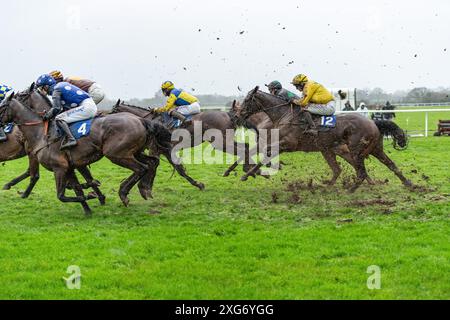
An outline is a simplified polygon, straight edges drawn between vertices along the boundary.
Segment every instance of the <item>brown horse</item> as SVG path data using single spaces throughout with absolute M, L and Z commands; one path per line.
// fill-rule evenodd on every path
M 22 198 L 26 198 L 29 196 L 39 179 L 39 163 L 35 155 L 33 155 L 30 151 L 23 135 L 18 126 L 15 126 L 12 132 L 8 137 L 8 141 L 4 143 L 0 144 L 0 161 L 6 161 L 18 159 L 27 155 L 29 160 L 29 167 L 26 172 L 5 185 L 3 189 L 8 190 L 25 179 L 31 176 L 29 185 L 25 191 L 21 195 Z M 15 95 L 17 99 L 37 112 L 43 114 L 51 108 L 51 103 L 46 96 L 35 89 L 34 82 L 28 89 Z M 100 183 L 93 178 L 88 168 L 85 167 L 78 170 L 82 175 L 86 179 L 87 183 L 83 185 L 83 189 L 93 188 L 101 204 L 105 205 L 105 197 L 102 193 L 99 188 Z
M 259 130 L 265 129 L 269 131 L 267 131 L 267 141 L 257 139 L 258 145 L 249 151 L 250 157 L 252 157 L 260 150 L 262 150 L 267 147 L 267 142 L 272 140 L 270 136 L 271 132 L 270 129 L 274 129 L 274 125 L 270 118 L 265 112 L 259 112 L 252 115 L 245 122 L 244 120 L 242 125 L 246 127 L 248 122 L 252 123 L 253 129 L 254 127 L 258 135 Z M 331 153 L 327 152 L 326 153 L 322 152 L 324 158 L 331 169 L 333 173 L 333 177 L 330 180 L 322 181 L 326 184 L 330 185 L 334 185 L 341 174 L 342 170 L 339 164 L 336 160 L 336 155 L 332 156 Z M 234 100 L 231 111 L 235 114 L 240 114 L 242 107 L 240 102 Z M 225 173 L 225 175 L 229 175 L 236 167 L 239 160 L 229 167 Z M 354 162 L 348 157 L 343 159 L 348 162 L 350 165 L 354 166 Z M 369 184 L 374 185 L 374 182 L 368 175 L 366 179 Z M 282 160 L 280 161 L 279 169 L 281 167 Z M 266 151 L 270 154 L 270 149 Z M 266 166 L 271 167 L 271 164 Z
M 273 150 L 279 150 L 279 153 L 299 151 L 310 152 L 321 152 L 329 163 L 334 163 L 333 167 L 338 166 L 335 155 L 339 155 L 354 166 L 357 176 L 356 182 L 349 191 L 354 192 L 368 177 L 364 162 L 368 156 L 372 155 L 394 172 L 406 187 L 412 187 L 411 181 L 407 179 L 383 150 L 383 134 L 390 134 L 400 147 L 406 146 L 407 140 L 405 133 L 398 126 L 391 122 L 373 122 L 357 114 L 338 115 L 336 128 L 320 133 L 317 137 L 305 134 L 304 130 L 297 122 L 299 110 L 277 97 L 260 91 L 258 86 L 254 90 L 250 91 L 244 101 L 239 117 L 245 119 L 252 115 L 262 111 L 266 113 L 279 130 L 280 141 L 276 144 L 267 147 Z M 247 180 L 249 175 L 258 170 L 264 163 L 260 163 L 242 177 L 243 181 Z M 273 154 L 263 162 L 266 162 L 278 154 Z
M 249 164 L 249 147 L 247 143 L 240 143 L 235 141 L 235 130 L 238 126 L 236 117 L 232 112 L 214 111 L 207 111 L 193 116 L 192 120 L 192 124 L 185 128 L 190 134 L 191 139 L 188 148 L 192 148 L 205 142 L 209 142 L 215 149 L 230 153 L 234 155 L 240 155 L 245 154 L 244 171 L 247 172 L 251 167 Z M 159 114 L 156 114 L 151 110 L 127 104 L 119 100 L 113 108 L 112 113 L 128 112 L 136 115 L 142 118 L 147 119 L 162 121 Z M 217 141 L 205 134 L 206 131 L 212 129 L 219 130 L 223 137 L 222 141 Z M 201 130 L 194 130 L 194 126 L 199 123 L 201 123 Z M 227 149 L 227 146 L 232 146 L 234 146 L 232 150 Z
M 145 120 L 128 113 L 117 115 L 110 115 L 93 120 L 90 135 L 79 140 L 79 144 L 69 151 L 60 151 L 58 143 L 48 141 L 45 136 L 44 123 L 40 116 L 31 109 L 21 103 L 13 95 L 4 100 L 0 107 L 0 123 L 15 122 L 23 133 L 32 153 L 36 155 L 39 162 L 47 169 L 54 172 L 58 199 L 63 202 L 80 202 L 86 215 L 90 215 L 91 211 L 87 203 L 90 198 L 85 196 L 73 169 L 85 167 L 99 160 L 105 156 L 115 164 L 131 170 L 133 174 L 120 185 L 119 196 L 126 207 L 129 203 L 128 194 L 133 187 L 149 172 L 147 183 L 145 190 L 140 190 L 144 198 L 151 193 L 151 189 L 159 162 L 159 155 L 163 154 L 180 174 L 192 184 L 202 190 L 204 185 L 195 181 L 186 174 L 181 164 L 174 164 L 179 160 L 171 157 L 170 133 L 160 124 Z M 68 182 L 72 183 L 77 197 L 66 197 L 65 193 Z M 154 151 L 155 156 L 145 156 L 142 151 L 148 148 Z

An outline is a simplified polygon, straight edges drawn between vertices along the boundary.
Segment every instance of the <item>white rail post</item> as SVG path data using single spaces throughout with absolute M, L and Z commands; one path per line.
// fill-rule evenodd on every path
M 429 111 L 425 112 L 425 137 L 428 137 L 428 112 Z

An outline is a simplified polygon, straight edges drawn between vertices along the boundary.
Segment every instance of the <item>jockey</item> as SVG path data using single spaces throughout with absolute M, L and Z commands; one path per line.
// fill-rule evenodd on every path
M 268 87 L 269 91 L 272 95 L 275 95 L 283 99 L 288 102 L 289 101 L 291 101 L 291 99 L 300 99 L 297 95 L 283 88 L 282 89 L 282 84 L 278 81 L 275 80 L 265 86 Z
M 159 113 L 168 112 L 170 116 L 174 117 L 182 121 L 182 123 L 188 124 L 191 122 L 185 118 L 188 116 L 197 114 L 201 112 L 200 108 L 199 100 L 192 95 L 180 89 L 176 89 L 174 85 L 171 81 L 165 81 L 161 87 L 162 91 L 165 96 L 169 97 L 167 101 L 165 106 L 155 109 L 155 112 Z
M 306 132 L 316 135 L 318 131 L 312 118 L 311 114 L 323 116 L 332 116 L 335 112 L 335 103 L 333 95 L 327 89 L 317 82 L 311 81 L 304 74 L 299 74 L 293 79 L 292 83 L 298 90 L 303 92 L 303 98 L 301 99 L 292 100 L 292 103 L 301 107 L 304 115 L 309 124 L 309 128 Z
M 91 98 L 92 98 L 97 105 L 105 98 L 105 94 L 101 86 L 97 83 L 93 81 L 76 77 L 69 77 L 65 78 L 61 72 L 56 70 L 49 73 L 55 79 L 56 83 L 67 82 L 75 86 L 88 93 Z
M 7 96 L 13 92 L 13 89 L 11 87 L 4 85 L 0 85 L 0 102 L 2 102 Z M 7 137 L 2 126 L 0 126 L 0 142 L 4 142 L 7 141 Z
M 97 106 L 89 94 L 74 85 L 67 82 L 61 82 L 57 83 L 52 76 L 47 74 L 39 77 L 36 83 L 38 88 L 42 88 L 45 93 L 52 96 L 53 106 L 43 117 L 44 120 L 49 120 L 55 117 L 57 126 L 67 135 L 67 142 L 61 146 L 61 150 L 72 147 L 77 145 L 77 141 L 72 134 L 68 124 L 93 118 L 97 112 Z

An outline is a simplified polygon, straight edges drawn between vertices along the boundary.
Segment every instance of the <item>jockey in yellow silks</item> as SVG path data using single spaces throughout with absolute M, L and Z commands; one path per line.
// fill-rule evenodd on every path
M 332 116 L 335 112 L 335 103 L 333 94 L 319 83 L 309 80 L 307 76 L 303 74 L 299 74 L 293 79 L 292 83 L 298 90 L 303 92 L 303 98 L 292 100 L 292 103 L 301 107 L 304 112 L 304 115 L 310 127 L 307 131 L 313 134 L 317 134 L 316 126 L 312 118 L 311 114 L 326 116 Z

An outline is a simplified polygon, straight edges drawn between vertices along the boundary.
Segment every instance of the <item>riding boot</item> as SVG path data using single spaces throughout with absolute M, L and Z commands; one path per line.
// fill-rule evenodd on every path
M 308 133 L 316 136 L 318 135 L 318 131 L 315 123 L 313 120 L 311 113 L 304 111 L 303 113 L 305 118 L 307 121 L 309 125 L 309 127 L 306 131 L 305 129 L 305 133 Z
M 57 124 L 60 129 L 63 130 L 66 136 L 67 140 L 64 144 L 61 145 L 61 150 L 63 150 L 67 148 L 73 147 L 77 145 L 77 142 L 72 133 L 70 130 L 69 126 L 66 122 L 61 120 L 57 120 Z
M 179 112 L 174 110 L 170 114 L 171 116 L 176 118 L 178 119 L 182 122 L 182 126 L 183 124 L 187 126 L 192 124 L 192 120 L 188 120 L 186 116 L 185 116 Z
M 3 127 L 0 126 L 0 142 L 4 142 L 7 141 L 7 137 L 5 132 L 4 131 Z

